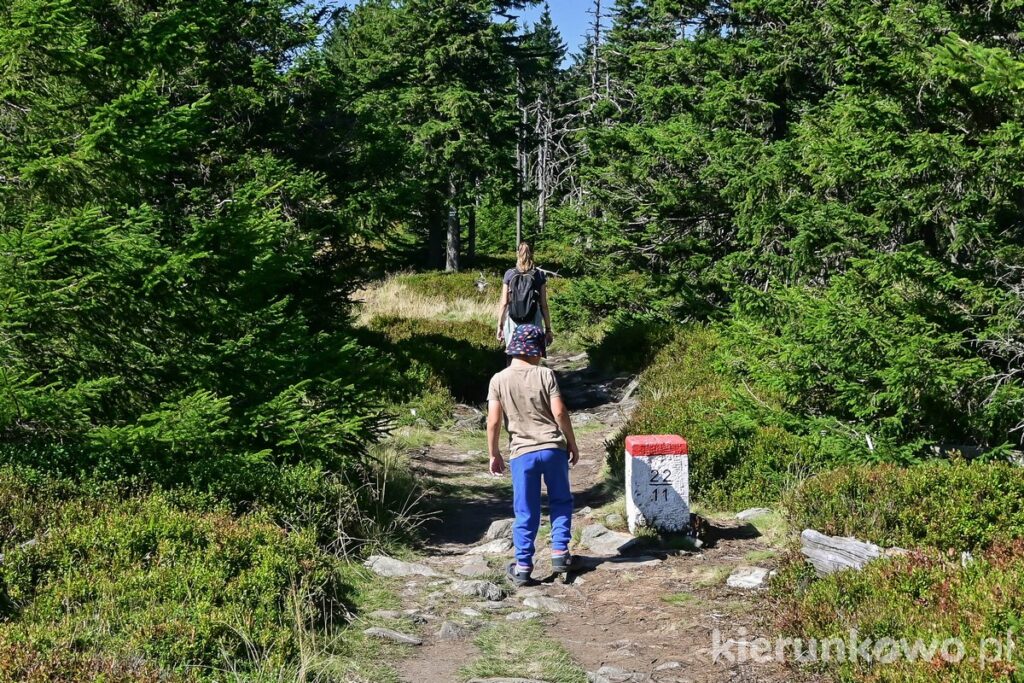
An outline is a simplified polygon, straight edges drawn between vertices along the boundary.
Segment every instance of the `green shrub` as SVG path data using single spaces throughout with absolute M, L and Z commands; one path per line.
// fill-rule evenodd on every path
M 730 368 L 759 390 L 777 395 L 788 412 L 844 438 L 843 450 L 848 457 L 864 460 L 910 462 L 926 456 L 931 446 L 964 445 L 996 453 L 1003 451 L 1019 418 L 1023 389 L 1015 380 L 999 381 L 1003 361 L 985 359 L 978 338 L 1000 338 L 1006 331 L 994 317 L 987 323 L 998 326 L 989 331 L 977 328 L 981 319 L 992 314 L 1004 296 L 956 275 L 915 247 L 855 262 L 849 271 L 832 279 L 826 288 L 780 287 L 764 292 L 745 290 L 732 310 L 732 318 L 721 327 L 728 342 Z
M 504 367 L 504 353 L 494 334 L 494 327 L 478 321 L 448 321 L 380 316 L 370 320 L 368 328 L 379 336 L 371 343 L 393 355 L 398 360 L 397 367 L 406 377 L 418 377 L 420 383 L 414 396 L 421 396 L 423 390 L 429 389 L 431 375 L 458 400 L 479 402 L 485 399 L 488 381 L 493 374 Z
M 1004 464 L 936 462 L 909 467 L 891 465 L 843 467 L 816 475 L 804 482 L 786 497 L 785 508 L 797 528 L 812 528 L 831 535 L 852 535 L 886 546 L 916 547 L 927 546 L 958 551 L 984 548 L 995 542 L 1024 537 L 1024 469 Z
M 577 330 L 600 323 L 611 316 L 622 314 L 644 314 L 655 308 L 650 290 L 650 277 L 642 273 L 631 273 L 618 277 L 594 276 L 561 280 L 555 279 L 549 302 L 554 326 L 558 330 Z
M 776 409 L 777 402 L 770 397 L 753 395 L 721 369 L 721 338 L 713 329 L 702 327 L 682 328 L 672 341 L 663 348 L 641 377 L 638 406 L 622 434 L 677 434 L 688 440 L 689 449 L 691 494 L 695 499 L 712 506 L 738 507 L 772 502 L 804 473 L 818 468 L 822 460 L 820 444 L 815 438 L 794 433 L 787 428 L 785 415 Z M 609 468 L 613 481 L 621 481 L 623 464 L 623 441 L 621 437 L 609 446 Z
M 964 566 L 958 553 L 944 554 L 933 550 L 871 563 L 861 571 L 838 572 L 816 581 L 803 562 L 797 561 L 786 567 L 772 585 L 779 624 L 787 636 L 805 639 L 838 639 L 848 643 L 851 629 L 856 630 L 858 639 L 874 641 L 871 650 L 883 638 L 938 645 L 948 638 L 958 638 L 965 648 L 961 662 L 950 662 L 937 655 L 912 658 L 897 657 L 894 662 L 864 661 L 862 657 L 842 658 L 826 666 L 833 679 L 852 682 L 868 680 L 930 683 L 934 680 L 983 683 L 994 680 L 1019 680 L 1019 672 L 1024 665 L 1024 651 L 1019 646 L 1004 661 L 993 661 L 994 647 L 989 645 L 987 663 L 981 657 L 981 643 L 986 638 L 999 639 L 1006 650 L 1007 636 L 1017 639 L 1024 624 L 1024 590 L 1024 541 L 997 544 Z M 820 662 L 815 668 L 827 668 Z
M 128 2 L 115 5 L 18 3 L 16 22 L 0 29 L 5 58 L 18 65 L 6 80 L 28 116 L 5 122 L 0 145 L 0 177 L 18 177 L 17 188 L 4 183 L 0 228 L 0 359 L 0 441 L 44 450 L 50 442 L 67 445 L 56 465 L 63 471 L 91 471 L 108 478 L 143 477 L 166 488 L 181 485 L 215 491 L 235 502 L 252 501 L 275 468 L 299 461 L 317 462 L 339 471 L 363 456 L 366 444 L 379 436 L 379 405 L 365 378 L 350 328 L 350 295 L 367 269 L 356 222 L 348 219 L 348 198 L 300 151 L 304 116 L 316 108 L 296 97 L 298 81 L 315 88 L 317 69 L 297 65 L 295 51 L 316 47 L 319 25 L 315 15 L 285 1 L 250 5 L 218 1 L 184 6 Z
M 283 667 L 297 655 L 295 609 L 312 622 L 320 621 L 347 597 L 337 579 L 336 561 L 319 549 L 311 532 L 284 531 L 265 515 L 234 517 L 226 511 L 192 512 L 179 508 L 161 493 L 123 500 L 92 499 L 65 504 L 39 496 L 50 510 L 46 528 L 37 530 L 35 545 L 5 545 L 0 574 L 6 591 L 8 617 L 0 626 L 0 680 L 18 680 L 50 671 L 53 679 L 92 680 L 114 662 L 139 663 L 136 673 L 146 679 L 150 665 L 185 679 L 215 680 L 214 671 L 232 662 L 243 667 L 252 658 Z M 26 494 L 16 486 L 3 495 L 23 500 Z M 32 524 L 22 521 L 16 539 Z
M 654 359 L 658 351 L 673 339 L 675 331 L 672 325 L 656 318 L 633 316 L 626 314 L 616 314 L 606 324 L 607 329 L 597 341 L 587 346 L 587 350 L 591 364 L 603 370 L 634 373 L 641 371 Z

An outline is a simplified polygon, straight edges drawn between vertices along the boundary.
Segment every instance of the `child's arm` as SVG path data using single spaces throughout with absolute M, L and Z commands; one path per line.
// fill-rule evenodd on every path
M 487 428 L 488 447 L 490 458 L 490 470 L 491 474 L 497 476 L 503 474 L 506 466 L 500 453 L 499 443 L 503 411 L 500 401 L 494 400 L 489 400 L 488 405 Z
M 551 407 L 555 420 L 566 439 L 570 454 L 570 465 L 575 465 L 579 459 L 579 451 L 576 442 L 571 420 L 567 409 L 561 395 L 555 395 L 551 397 Z

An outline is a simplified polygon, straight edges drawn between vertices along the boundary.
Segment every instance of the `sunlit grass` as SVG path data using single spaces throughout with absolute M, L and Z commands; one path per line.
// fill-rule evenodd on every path
M 460 670 L 460 681 L 476 678 L 521 678 L 566 683 L 585 683 L 588 679 L 585 671 L 558 642 L 545 636 L 543 626 L 535 622 L 524 622 L 500 624 L 483 631 L 475 642 L 481 653 L 479 659 Z

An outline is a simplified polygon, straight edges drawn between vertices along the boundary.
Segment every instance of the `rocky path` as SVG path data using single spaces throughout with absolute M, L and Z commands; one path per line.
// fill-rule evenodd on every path
M 461 670 L 480 656 L 473 639 L 485 629 L 528 621 L 542 625 L 544 636 L 561 644 L 592 682 L 769 681 L 788 679 L 792 673 L 778 665 L 742 661 L 729 641 L 745 643 L 765 634 L 758 618 L 761 589 L 740 586 L 757 583 L 775 563 L 769 516 L 740 522 L 734 515 L 710 516 L 707 543 L 701 550 L 671 548 L 646 538 L 634 540 L 625 533 L 622 515 L 600 481 L 606 442 L 623 426 L 633 406 L 635 384 L 627 377 L 604 377 L 587 366 L 585 356 L 551 358 L 573 415 L 583 459 L 571 473 L 577 512 L 574 518 L 574 550 L 587 566 L 566 586 L 546 574 L 546 527 L 542 527 L 535 573 L 539 585 L 514 590 L 503 580 L 501 566 L 511 556 L 510 525 L 511 490 L 509 481 L 488 476 L 483 430 L 471 416 L 460 421 L 467 434 L 414 453 L 414 466 L 425 477 L 437 514 L 428 531 L 424 558 L 413 564 L 372 557 L 371 568 L 400 582 L 404 610 L 392 614 L 397 625 L 416 623 L 415 645 L 397 666 L 401 680 L 416 683 L 465 681 Z M 721 646 L 715 662 L 716 629 Z M 566 682 L 579 680 L 579 674 L 567 675 Z

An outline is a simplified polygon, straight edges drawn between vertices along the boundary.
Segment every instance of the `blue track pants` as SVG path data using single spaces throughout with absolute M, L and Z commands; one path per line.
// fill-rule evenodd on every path
M 571 537 L 571 522 L 573 503 L 569 479 L 569 453 L 560 449 L 547 449 L 524 454 L 510 460 L 513 489 L 513 504 L 515 519 L 513 534 L 517 562 L 521 565 L 532 567 L 536 536 L 540 525 L 541 511 L 541 483 L 542 477 L 547 490 L 551 521 L 551 549 L 556 550 L 567 550 Z

